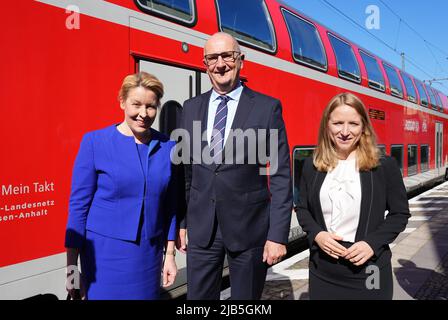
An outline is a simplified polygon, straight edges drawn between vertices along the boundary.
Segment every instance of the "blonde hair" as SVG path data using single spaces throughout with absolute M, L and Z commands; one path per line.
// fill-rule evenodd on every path
M 376 143 L 376 135 L 367 113 L 364 105 L 358 97 L 350 93 L 341 93 L 332 98 L 323 112 L 320 124 L 317 147 L 314 152 L 313 157 L 314 166 L 320 171 L 329 171 L 336 167 L 338 160 L 335 145 L 330 136 L 328 130 L 328 125 L 331 113 L 338 107 L 343 105 L 347 105 L 355 109 L 360 116 L 362 121 L 362 133 L 356 147 L 357 162 L 357 166 L 360 171 L 365 171 L 377 167 L 379 164 L 380 153 Z
M 120 88 L 118 97 L 121 102 L 127 99 L 130 90 L 138 87 L 142 87 L 155 93 L 157 97 L 159 104 L 164 92 L 163 84 L 153 75 L 146 72 L 137 72 L 139 73 L 129 75 L 124 78 L 121 88 Z

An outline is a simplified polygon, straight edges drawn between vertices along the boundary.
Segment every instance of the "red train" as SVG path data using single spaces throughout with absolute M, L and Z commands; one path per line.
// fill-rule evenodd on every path
M 0 299 L 14 299 L 49 293 L 61 298 L 65 296 L 65 258 L 63 244 L 73 162 L 83 133 L 121 121 L 122 115 L 117 102 L 117 92 L 124 76 L 139 70 L 146 70 L 158 76 L 166 86 L 166 92 L 156 125 L 161 130 L 169 133 L 175 126 L 183 101 L 208 90 L 210 86 L 202 61 L 203 46 L 210 35 L 220 30 L 233 34 L 239 41 L 246 56 L 242 76 L 251 88 L 281 99 L 296 177 L 302 157 L 308 155 L 316 143 L 321 112 L 331 97 L 340 92 L 349 91 L 361 97 L 367 107 L 383 150 L 398 159 L 408 190 L 444 176 L 448 162 L 448 97 L 350 41 L 345 37 L 330 30 L 283 3 L 273 0 L 240 1 L 236 0 L 25 0 L 1 2 L 2 19 L 1 38 L 4 44 L 0 56 L 3 63 L 0 83 L 3 106 L 0 113 L 5 122 L 1 127 L 3 155 L 1 159 L 0 240 Z M 181 273 L 172 293 L 184 283 L 184 262 L 180 260 Z

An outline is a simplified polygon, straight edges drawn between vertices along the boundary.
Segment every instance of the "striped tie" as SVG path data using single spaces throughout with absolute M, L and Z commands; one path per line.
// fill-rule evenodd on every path
M 218 164 L 222 163 L 222 153 L 224 142 L 224 137 L 228 110 L 227 106 L 227 102 L 231 99 L 227 96 L 220 96 L 221 101 L 218 106 L 215 116 L 213 129 L 210 143 L 211 155 L 213 157 L 214 163 Z

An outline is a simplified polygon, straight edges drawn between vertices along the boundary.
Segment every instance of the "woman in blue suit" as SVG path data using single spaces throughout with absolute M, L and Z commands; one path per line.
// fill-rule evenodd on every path
M 174 243 L 176 231 L 174 168 L 169 156 L 175 143 L 151 127 L 163 94 L 163 85 L 156 77 L 144 72 L 125 77 L 119 93 L 120 106 L 124 113 L 124 122 L 88 133 L 83 137 L 74 166 L 65 244 L 67 251 L 68 279 L 76 280 L 78 255 L 81 262 L 81 295 L 87 299 L 159 299 L 161 277 L 163 273 L 163 286 L 170 286 L 174 281 L 177 271 L 174 258 L 175 252 Z M 70 295 L 75 296 L 76 288 L 72 284 L 77 282 L 67 281 L 67 288 Z

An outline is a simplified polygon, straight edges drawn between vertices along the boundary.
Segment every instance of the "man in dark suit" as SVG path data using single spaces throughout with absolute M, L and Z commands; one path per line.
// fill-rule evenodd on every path
M 244 57 L 236 40 L 227 33 L 217 33 L 207 41 L 204 50 L 204 61 L 213 89 L 184 103 L 181 127 L 189 134 L 190 138 L 187 142 L 190 152 L 185 170 L 187 210 L 179 232 L 178 247 L 181 251 L 186 252 L 186 230 L 188 230 L 187 275 L 188 287 L 187 299 L 219 299 L 223 265 L 226 254 L 229 265 L 232 299 L 260 299 L 264 285 L 268 265 L 276 263 L 285 255 L 291 219 L 292 201 L 289 148 L 280 103 L 277 99 L 256 92 L 242 85 L 239 76 Z M 198 127 L 204 135 L 199 153 L 193 145 L 198 143 L 194 128 Z M 269 161 L 263 161 L 262 150 L 266 150 Z

